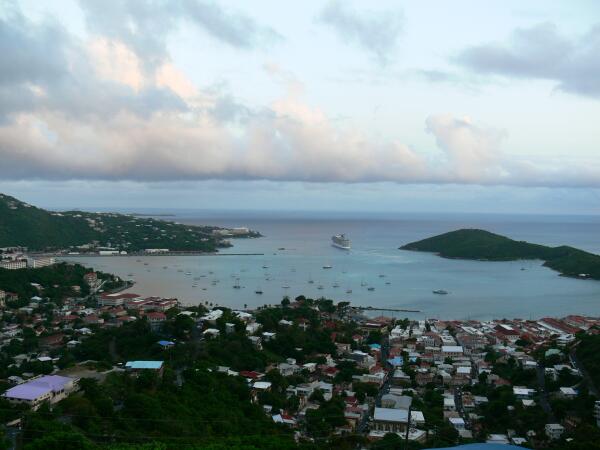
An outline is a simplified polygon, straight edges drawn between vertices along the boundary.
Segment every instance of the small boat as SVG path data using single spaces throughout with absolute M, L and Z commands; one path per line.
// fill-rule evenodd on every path
M 277 249 L 280 251 L 284 251 L 285 249 L 285 247 L 281 247 Z
M 199 286 L 197 284 L 193 284 L 192 287 L 195 288 Z
M 132 277 L 135 275 L 133 273 L 129 273 L 128 276 L 128 277 Z
M 209 271 L 209 275 L 210 273 L 212 276 L 213 272 L 214 271 Z
M 202 288 L 203 291 L 206 291 L 208 289 L 206 288 Z
M 177 272 L 181 273 L 184 271 L 182 269 L 178 269 Z
M 384 284 L 389 285 L 392 283 L 388 281 Z
M 185 275 L 189 276 L 193 274 L 191 272 L 187 272 L 186 271 Z
M 262 289 L 259 288 L 255 290 L 255 294 L 260 295 L 264 294 L 263 293 Z
M 146 262 L 143 264 L 146 266 L 148 266 L 148 263 Z
M 268 269 L 269 267 L 267 265 L 263 265 L 262 268 L 264 269 Z
M 338 288 L 339 287 L 339 283 L 335 282 L 333 285 L 334 288 Z
M 310 279 L 308 280 L 308 284 L 314 284 L 314 280 Z
M 317 289 L 322 290 L 324 289 L 323 285 L 319 285 L 317 288 Z
M 290 287 L 290 285 L 286 283 L 287 284 L 285 284 L 281 287 L 284 289 L 289 289 Z
M 241 287 L 239 283 L 239 279 L 240 278 L 236 279 L 236 282 L 233 287 L 235 289 L 240 289 Z
M 445 290 L 441 289 L 437 290 L 435 290 L 431 291 L 435 294 L 442 295 L 447 295 L 449 292 Z
M 332 269 L 333 266 L 331 265 L 325 265 L 321 268 L 326 269 Z
M 352 289 L 347 289 L 346 292 L 347 294 L 351 294 L 352 293 Z
M 379 278 L 383 278 L 386 276 L 383 274 L 379 274 Z
M 368 287 L 367 291 L 368 290 L 369 291 L 373 291 L 376 289 L 373 287 Z
M 363 287 L 367 286 L 367 283 L 362 280 L 360 286 Z

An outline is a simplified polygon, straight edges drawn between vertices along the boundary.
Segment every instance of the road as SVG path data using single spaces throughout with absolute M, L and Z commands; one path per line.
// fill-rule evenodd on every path
M 548 394 L 546 390 L 545 383 L 545 367 L 539 364 L 537 368 L 537 378 L 540 396 L 540 405 L 545 412 L 548 416 L 551 423 L 556 423 L 556 419 L 554 415 L 550 404 L 548 398 Z
M 571 349 L 569 354 L 570 360 L 572 364 L 580 373 L 586 382 L 589 390 L 591 394 L 595 396 L 596 398 L 600 398 L 599 392 L 593 381 L 589 375 L 589 374 L 585 369 L 578 359 L 576 353 L 576 349 L 579 342 L 577 342 Z

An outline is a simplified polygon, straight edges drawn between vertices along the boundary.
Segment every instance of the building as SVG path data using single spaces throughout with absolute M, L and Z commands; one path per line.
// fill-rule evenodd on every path
M 397 433 L 405 432 L 408 421 L 408 411 L 403 409 L 396 409 L 375 407 L 372 425 L 372 429 L 377 431 Z
M 2 395 L 12 404 L 24 404 L 28 406 L 33 410 L 37 410 L 41 404 L 47 402 L 52 403 L 56 403 L 65 398 L 71 393 L 77 390 L 77 380 L 72 378 L 55 375 L 47 375 L 32 380 L 9 389 Z
M 0 308 L 6 307 L 5 306 L 6 297 L 6 293 L 5 291 L 0 289 Z
M 29 258 L 28 263 L 29 267 L 36 268 L 40 268 L 50 266 L 55 264 L 56 262 L 55 258 L 51 257 L 40 257 L 38 258 Z
M 107 306 L 111 306 L 113 307 L 118 306 L 122 306 L 126 300 L 136 298 L 140 296 L 133 293 L 114 293 L 112 294 L 103 294 L 98 300 L 98 304 L 100 307 Z
M 153 331 L 157 331 L 161 329 L 164 323 L 167 319 L 166 315 L 162 312 L 156 311 L 152 311 L 154 312 L 149 312 L 144 315 L 148 321 L 152 330 Z
M 23 269 L 27 268 L 27 260 L 25 259 L 10 259 L 6 260 L 0 260 L 0 269 L 14 270 Z
M 138 373 L 145 370 L 150 370 L 156 372 L 160 375 L 162 375 L 163 369 L 163 361 L 128 361 L 125 366 L 126 370 L 134 373 Z
M 548 438 L 552 440 L 557 440 L 561 437 L 565 430 L 565 429 L 561 424 L 555 423 L 550 423 L 545 425 L 545 432 Z

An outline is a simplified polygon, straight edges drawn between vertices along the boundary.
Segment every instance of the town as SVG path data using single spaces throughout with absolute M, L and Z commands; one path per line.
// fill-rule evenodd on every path
M 156 441 L 172 439 L 170 428 L 146 426 L 160 420 L 180 420 L 177 412 L 164 412 L 160 419 L 130 408 L 128 395 L 164 395 L 175 400 L 204 377 L 216 386 L 235 386 L 237 408 L 250 408 L 263 432 L 287 441 L 286 445 L 328 448 L 334 441 L 349 448 L 425 448 L 475 442 L 510 443 L 531 448 L 569 448 L 569 443 L 597 439 L 600 416 L 595 352 L 600 348 L 600 318 L 572 316 L 534 320 L 500 319 L 491 321 L 366 317 L 346 302 L 334 303 L 331 299 L 283 298 L 281 304 L 235 310 L 207 302 L 185 306 L 173 298 L 143 297 L 119 290 L 119 279 L 66 262 L 27 270 L 0 270 L 0 305 L 2 309 L 1 368 L 4 434 L 14 445 L 53 438 L 40 432 L 40 421 L 57 420 L 91 446 L 125 435 L 134 442 L 144 442 L 133 429 L 140 427 Z M 7 274 L 29 273 L 27 290 L 9 291 Z M 53 271 L 61 276 L 45 285 L 31 280 Z M 221 437 L 245 431 L 221 430 L 213 422 L 211 431 Z M 231 411 L 211 412 L 206 420 L 218 420 L 219 413 L 231 418 Z M 188 443 L 197 441 L 183 429 L 177 437 Z M 96 417 L 104 423 L 101 431 L 84 415 Z M 135 417 L 136 427 L 128 423 L 128 414 Z M 130 386 L 132 393 L 123 393 L 123 386 Z

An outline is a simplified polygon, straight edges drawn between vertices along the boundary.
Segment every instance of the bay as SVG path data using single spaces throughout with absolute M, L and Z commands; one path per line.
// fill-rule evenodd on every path
M 223 250 L 220 256 L 78 257 L 74 261 L 137 281 L 132 291 L 145 296 L 154 295 L 179 298 L 185 304 L 211 303 L 237 308 L 276 304 L 286 295 L 292 298 L 301 295 L 351 301 L 353 305 L 415 310 L 420 313 L 385 313 L 396 317 L 466 319 L 562 317 L 569 314 L 600 315 L 600 282 L 567 278 L 543 266 L 540 261 L 488 262 L 444 259 L 431 254 L 397 250 L 403 244 L 458 228 L 481 228 L 520 240 L 549 245 L 569 245 L 600 254 L 600 218 L 596 216 L 542 216 L 463 214 L 377 214 L 296 212 L 292 213 L 221 211 L 160 211 L 175 214 L 168 219 L 183 223 L 216 225 L 225 227 L 246 226 L 261 232 L 265 237 L 256 239 L 236 239 L 233 248 Z M 352 248 L 349 252 L 332 247 L 330 237 L 345 232 L 352 241 Z M 435 295 L 432 290 L 445 289 L 449 295 Z M 258 256 L 239 256 L 238 253 L 263 253 Z

